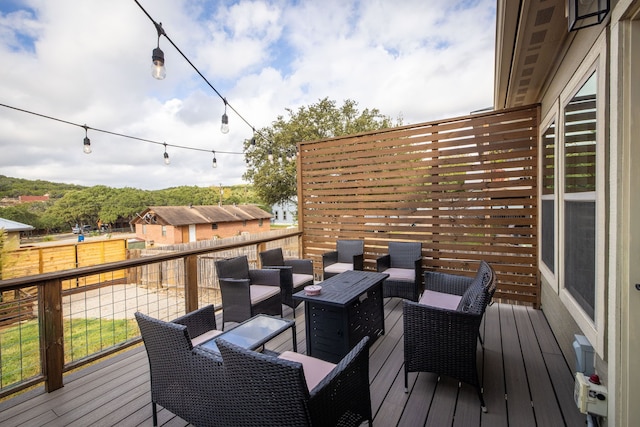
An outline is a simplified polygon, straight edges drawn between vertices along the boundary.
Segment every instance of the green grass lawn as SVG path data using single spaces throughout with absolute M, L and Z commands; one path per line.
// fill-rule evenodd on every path
M 138 336 L 140 332 L 134 319 L 74 319 L 64 321 L 64 335 L 65 363 L 78 360 Z M 40 365 L 39 331 L 37 320 L 34 319 L 0 330 L 0 388 L 4 388 L 40 374 L 41 370 Z

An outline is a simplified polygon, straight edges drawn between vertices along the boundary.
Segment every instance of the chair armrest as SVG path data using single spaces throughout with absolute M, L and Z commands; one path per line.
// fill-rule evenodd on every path
M 279 269 L 249 269 L 249 275 L 251 284 L 255 285 L 259 285 L 280 286 L 280 274 L 281 274 Z
M 361 271 L 364 269 L 364 254 L 353 255 L 353 260 L 354 270 Z
M 175 319 L 171 322 L 186 326 L 191 339 L 192 339 L 209 331 L 217 329 L 215 314 L 215 310 L 213 305 L 208 305 L 197 310 L 191 312 Z
M 322 420 L 322 425 L 338 425 L 338 419 L 345 413 L 349 411 L 361 415 L 363 419 L 371 419 L 371 402 L 369 384 L 369 337 L 365 336 L 310 393 L 309 407 L 314 425 L 317 420 Z
M 381 272 L 389 268 L 390 268 L 390 260 L 391 262 L 390 254 L 386 254 L 386 255 L 381 256 L 376 259 L 376 270 L 377 272 Z
M 403 305 L 404 338 L 405 346 L 405 355 L 415 354 L 416 349 L 420 349 L 424 352 L 443 354 L 453 354 L 463 348 L 467 348 L 475 350 L 475 346 L 479 331 L 480 324 L 482 320 L 482 314 L 447 309 L 424 305 L 410 301 L 404 300 Z
M 308 259 L 292 259 L 288 260 L 285 260 L 285 266 L 291 266 L 293 273 L 298 274 L 304 274 L 313 275 L 313 265 L 312 260 Z
M 227 299 L 226 296 L 230 297 L 228 299 L 235 300 L 250 301 L 250 287 L 251 283 L 249 279 L 241 279 L 223 278 L 219 278 L 219 283 L 222 295 L 223 295 L 223 300 Z
M 338 257 L 338 252 L 336 251 L 331 251 L 323 254 L 322 257 L 323 264 L 323 268 L 329 265 L 337 263 Z
M 425 289 L 437 292 L 459 295 L 463 295 L 469 286 L 473 281 L 473 277 L 469 277 L 451 274 L 427 271 L 424 274 L 424 283 Z

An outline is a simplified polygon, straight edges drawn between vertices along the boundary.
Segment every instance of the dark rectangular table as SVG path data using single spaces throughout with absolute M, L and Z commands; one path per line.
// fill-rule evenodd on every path
M 303 290 L 294 294 L 292 298 L 304 301 L 305 305 L 305 321 L 307 354 L 336 364 L 365 336 L 369 336 L 372 343 L 385 332 L 383 303 L 382 282 L 387 278 L 389 274 L 364 271 L 345 271 L 318 284 L 323 287 L 319 296 L 308 296 Z
M 267 315 L 263 314 L 259 314 L 222 333 L 209 340 L 202 343 L 198 346 L 219 355 L 221 355 L 215 342 L 216 339 L 220 338 L 237 345 L 251 350 L 255 350 L 267 343 L 268 341 L 290 328 L 292 328 L 293 350 L 297 352 L 297 342 L 295 321 Z

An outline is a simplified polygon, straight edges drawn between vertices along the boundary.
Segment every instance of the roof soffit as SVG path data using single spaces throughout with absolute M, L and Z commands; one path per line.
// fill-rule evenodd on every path
M 566 0 L 523 0 L 516 2 L 509 0 L 498 0 L 498 14 L 496 36 L 496 75 L 494 101 L 496 109 L 527 105 L 540 102 L 541 94 L 549 76 L 553 74 L 558 65 L 558 60 L 570 35 L 568 31 L 565 9 Z

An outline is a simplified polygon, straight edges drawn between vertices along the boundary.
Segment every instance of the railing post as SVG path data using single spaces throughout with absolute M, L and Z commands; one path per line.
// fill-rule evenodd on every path
M 262 252 L 266 251 L 267 247 L 266 246 L 266 242 L 263 242 L 256 245 L 256 260 L 257 268 L 262 268 L 262 267 L 259 254 Z
M 185 306 L 186 314 L 199 308 L 198 281 L 198 255 L 190 255 L 185 258 Z
M 45 376 L 45 389 L 47 393 L 63 387 L 64 349 L 64 332 L 62 310 L 62 282 L 59 278 L 42 282 L 38 295 L 39 295 L 39 318 L 41 342 L 42 369 Z

